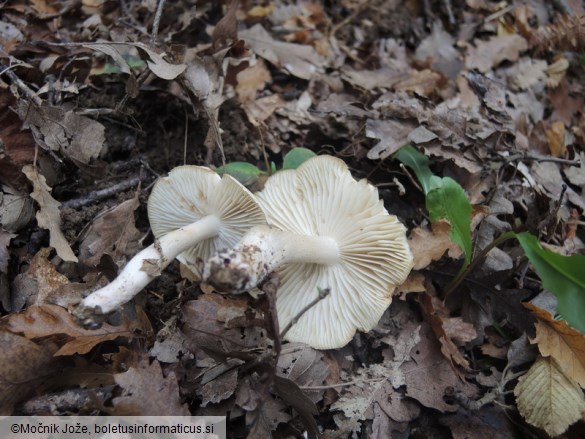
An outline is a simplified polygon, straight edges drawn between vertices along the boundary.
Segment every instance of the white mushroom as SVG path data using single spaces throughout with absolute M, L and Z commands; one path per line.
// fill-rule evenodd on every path
M 250 227 L 265 223 L 265 215 L 251 193 L 229 175 L 224 175 L 222 179 L 213 171 L 207 168 L 198 166 L 181 166 L 172 170 L 167 177 L 160 179 L 153 189 L 148 202 L 148 216 L 156 242 L 133 257 L 114 281 L 91 294 L 82 301 L 77 313 L 79 317 L 97 308 L 103 313 L 109 312 L 130 300 L 158 275 L 175 257 L 197 274 L 196 264 L 198 257 L 206 261 L 217 249 L 234 246 L 242 236 Z
M 390 304 L 395 287 L 404 282 L 413 265 L 413 259 L 406 237 L 406 229 L 394 215 L 389 215 L 378 196 L 377 189 L 364 180 L 356 181 L 342 160 L 326 156 L 320 156 L 308 160 L 296 170 L 279 172 L 269 179 L 264 189 L 256 196 L 267 215 L 268 225 L 255 226 L 246 234 L 234 249 L 218 252 L 206 263 L 203 274 L 204 280 L 222 292 L 241 292 L 253 288 L 272 271 L 277 270 L 280 275 L 280 286 L 277 293 L 277 310 L 280 326 L 284 327 L 309 303 L 317 297 L 319 288 L 330 288 L 330 295 L 308 310 L 284 337 L 289 340 L 304 342 L 315 348 L 325 349 L 342 347 L 350 341 L 357 330 L 368 331 L 375 327 L 383 313 Z

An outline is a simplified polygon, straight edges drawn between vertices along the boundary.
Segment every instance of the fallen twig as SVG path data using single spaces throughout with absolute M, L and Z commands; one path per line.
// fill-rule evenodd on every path
M 129 179 L 125 180 L 110 187 L 90 192 L 84 196 L 74 199 L 66 201 L 61 204 L 61 208 L 65 208 L 78 209 L 115 195 L 138 185 L 141 181 L 141 177 L 136 176 Z
M 11 69 L 19 65 L 14 65 L 9 67 L 4 65 L 0 63 L 0 76 L 5 75 L 10 81 L 14 85 L 22 92 L 27 99 L 31 101 L 36 105 L 40 107 L 42 105 L 42 101 L 40 97 L 21 80 Z
M 166 0 L 159 0 L 156 11 L 153 24 L 151 43 L 153 47 L 156 47 L 160 21 L 162 14 L 164 6 Z
M 287 332 L 291 329 L 293 325 L 297 323 L 300 318 L 311 308 L 330 294 L 330 288 L 326 288 L 324 289 L 318 288 L 319 293 L 317 297 L 303 308 L 299 312 L 288 324 L 282 331 L 280 334 L 280 338 L 283 339 Z

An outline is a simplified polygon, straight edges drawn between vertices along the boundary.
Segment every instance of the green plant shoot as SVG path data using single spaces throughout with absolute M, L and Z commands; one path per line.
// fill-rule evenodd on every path
M 472 254 L 471 221 L 472 207 L 468 200 L 462 187 L 454 180 L 449 177 L 438 177 L 433 174 L 429 166 L 430 162 L 428 158 L 410 145 L 405 145 L 393 156 L 414 172 L 422 187 L 426 197 L 426 207 L 433 222 L 443 218 L 448 220 L 451 225 L 450 239 L 462 248 L 465 256 L 465 261 L 463 269 L 470 264 Z
M 261 170 L 256 166 L 246 162 L 232 162 L 216 169 L 219 175 L 223 175 L 225 173 L 229 174 L 245 186 L 251 186 L 256 183 L 260 176 L 268 175 L 268 172 Z M 286 154 L 283 160 L 283 170 L 299 168 L 297 167 L 310 158 L 316 156 L 314 152 L 306 148 L 298 147 L 299 148 L 294 148 Z M 277 170 L 275 164 L 271 162 L 271 173 L 275 173 Z
M 283 160 L 283 170 L 294 169 L 298 168 L 301 164 L 310 158 L 316 156 L 314 152 L 309 149 L 302 147 L 294 148 L 286 154 Z
M 233 177 L 245 186 L 250 186 L 254 184 L 261 175 L 267 175 L 267 172 L 261 170 L 252 164 L 245 162 L 232 162 L 216 169 L 219 175 L 223 175 L 225 173 Z
M 585 256 L 581 255 L 565 256 L 543 249 L 536 237 L 528 232 L 515 234 L 524 251 L 543 283 L 544 287 L 557 296 L 558 303 L 557 310 L 569 325 L 585 334 Z

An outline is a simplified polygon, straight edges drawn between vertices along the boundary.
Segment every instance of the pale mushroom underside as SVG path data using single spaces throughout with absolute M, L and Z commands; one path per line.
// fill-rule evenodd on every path
M 291 328 L 286 337 L 290 341 L 300 341 L 322 349 L 342 347 L 349 342 L 357 330 L 367 331 L 376 326 L 383 313 L 391 303 L 393 290 L 404 281 L 412 268 L 412 255 L 406 239 L 406 230 L 396 217 L 387 213 L 376 189 L 364 180 L 356 181 L 343 161 L 330 157 L 321 156 L 307 161 L 296 170 L 279 172 L 268 180 L 264 190 L 256 196 L 265 210 L 269 224 L 294 233 L 332 237 L 338 241 L 342 261 L 331 265 L 301 263 L 287 265 L 279 269 L 281 283 L 277 294 L 277 310 L 281 327 L 285 326 L 309 303 L 318 296 L 317 287 L 331 289 L 330 296 L 315 305 Z

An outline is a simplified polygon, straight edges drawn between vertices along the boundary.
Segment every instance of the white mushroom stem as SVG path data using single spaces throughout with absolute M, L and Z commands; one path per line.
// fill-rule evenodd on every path
M 312 263 L 330 265 L 340 262 L 341 256 L 339 247 L 335 239 L 327 236 L 302 235 L 262 225 L 251 228 L 234 249 L 220 251 L 210 258 L 204 267 L 203 280 L 220 292 L 239 293 L 249 290 L 257 286 L 269 273 L 282 266 L 291 263 Z
M 114 281 L 102 288 L 92 293 L 83 300 L 79 306 L 83 309 L 99 309 L 103 313 L 110 312 L 129 301 L 165 269 L 175 257 L 201 241 L 216 236 L 219 231 L 221 224 L 220 220 L 214 215 L 209 215 L 196 222 L 166 234 L 133 257 Z

